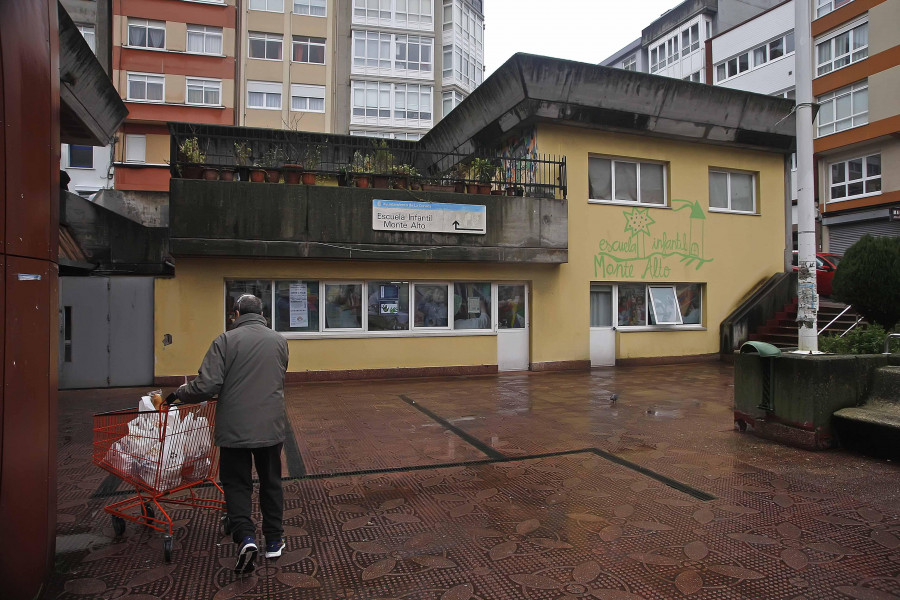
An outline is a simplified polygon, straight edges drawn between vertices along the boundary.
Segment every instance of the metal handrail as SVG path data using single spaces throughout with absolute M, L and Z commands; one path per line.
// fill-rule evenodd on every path
M 818 331 L 817 335 L 820 335 L 839 319 L 848 311 L 853 307 L 849 305 L 842 311 L 824 327 Z
M 861 316 L 853 323 L 855 324 L 852 325 L 838 337 L 842 338 L 853 329 L 861 322 L 865 319 L 863 318 L 865 317 Z
M 889 344 L 891 339 L 894 338 L 900 339 L 900 333 L 891 333 L 886 336 L 884 346 L 884 350 L 883 354 L 892 354 L 889 351 Z

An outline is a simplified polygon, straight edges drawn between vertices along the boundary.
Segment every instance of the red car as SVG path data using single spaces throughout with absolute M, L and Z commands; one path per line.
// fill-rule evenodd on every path
M 832 293 L 832 283 L 834 274 L 841 259 L 842 255 L 831 253 L 816 253 L 816 272 L 817 290 L 820 295 L 830 297 Z M 794 272 L 798 271 L 798 252 L 794 250 L 792 260 Z

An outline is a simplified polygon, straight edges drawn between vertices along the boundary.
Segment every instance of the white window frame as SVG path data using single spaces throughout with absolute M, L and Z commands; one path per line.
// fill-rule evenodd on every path
M 283 101 L 282 97 L 283 93 L 283 86 L 281 82 L 247 81 L 247 108 L 257 110 L 282 110 Z M 251 93 L 260 93 L 264 94 L 263 102 L 263 106 L 252 105 L 250 102 Z M 266 106 L 269 95 L 278 95 L 279 99 L 279 103 L 277 107 L 272 107 Z
M 185 100 L 185 104 L 196 106 L 222 106 L 222 81 L 218 79 L 214 79 L 194 77 L 186 77 Z M 192 86 L 195 87 L 201 87 L 204 101 L 199 103 L 191 102 L 189 93 Z M 218 102 L 214 103 L 206 103 L 206 91 L 214 89 L 218 95 Z
M 431 29 L 434 23 L 433 6 L 431 0 L 394 0 L 394 8 L 393 19 L 398 26 L 406 28 L 424 28 Z M 409 5 L 413 2 L 417 3 L 421 7 L 427 7 L 428 13 L 419 11 L 413 12 L 409 10 Z M 401 12 L 400 5 L 405 2 L 408 10 Z
M 816 14 L 814 18 L 815 19 L 819 18 L 851 2 L 853 0 L 816 0 Z
M 589 164 L 591 159 L 602 159 L 610 161 L 610 187 L 611 195 L 610 199 L 590 198 L 590 168 L 588 174 L 588 203 L 651 207 L 668 207 L 668 165 L 664 162 L 651 160 L 592 154 L 588 156 Z M 662 167 L 663 179 L 662 185 L 663 197 L 663 203 L 641 202 L 641 164 L 658 165 Z M 616 163 L 636 164 L 637 201 L 615 199 L 616 181 L 615 182 Z
M 665 284 L 645 283 L 637 281 L 615 281 L 609 282 L 602 281 L 593 283 L 608 284 L 612 286 L 613 328 L 622 333 L 633 333 L 659 331 L 703 331 L 707 329 L 703 322 L 703 307 L 708 284 L 704 282 L 679 282 L 672 284 Z M 619 288 L 623 285 L 635 286 L 640 284 L 644 289 L 644 325 L 624 325 L 620 323 L 618 318 L 619 310 Z M 650 319 L 652 307 L 652 298 L 650 292 L 650 287 L 659 288 L 671 288 L 674 292 L 678 309 L 680 322 L 671 324 L 661 323 L 650 324 Z M 685 315 L 681 313 L 681 308 L 678 302 L 678 290 L 679 286 L 697 286 L 699 291 L 697 309 L 700 313 L 700 323 L 684 323 Z
M 682 42 L 681 43 L 682 48 L 681 53 L 681 57 L 684 58 L 696 51 L 700 49 L 699 22 L 696 22 L 681 31 Z M 685 38 L 687 38 L 688 44 L 685 44 Z
M 366 30 L 352 30 L 353 57 L 352 68 L 355 72 L 367 73 L 372 72 L 389 72 L 393 67 L 393 36 L 389 33 Z M 368 53 L 370 42 L 377 51 L 377 56 L 371 57 Z M 363 55 L 358 54 L 357 50 L 359 42 L 362 42 Z M 369 64 L 371 60 L 376 64 Z
M 856 21 L 831 33 L 828 37 L 816 42 L 814 57 L 816 64 L 816 77 L 820 77 L 839 70 L 868 58 L 868 18 L 861 21 Z M 839 37 L 846 34 L 848 38 L 848 52 L 839 56 L 836 53 L 836 42 Z M 863 28 L 865 28 L 866 45 L 854 48 L 854 43 Z M 825 61 L 820 62 L 820 47 L 828 46 L 830 57 Z M 846 58 L 847 63 L 834 64 Z
M 866 183 L 876 180 L 882 181 L 883 170 L 883 162 L 881 165 L 882 172 L 875 176 L 867 176 L 868 160 L 873 157 L 877 156 L 881 164 L 881 157 L 880 151 L 863 156 L 854 157 L 844 160 L 832 162 L 827 165 L 828 191 L 829 203 L 846 201 L 861 198 L 882 195 L 882 189 L 871 192 L 865 192 Z M 831 197 L 832 189 L 836 185 L 832 177 L 832 167 L 839 164 L 843 164 L 845 179 L 837 184 L 844 186 L 845 190 L 853 183 L 863 183 L 863 193 L 854 195 L 848 195 L 836 198 Z M 862 178 L 853 180 L 849 179 L 849 163 L 856 160 L 862 160 Z
M 292 35 L 291 56 L 291 61 L 295 63 L 304 64 L 324 65 L 326 63 L 327 51 L 327 39 L 323 38 L 308 36 Z M 308 46 L 308 55 L 312 54 L 312 47 L 321 47 L 322 51 L 322 62 L 316 62 L 297 60 L 295 58 L 295 49 L 298 45 L 301 46 L 305 45 Z
M 187 24 L 186 41 L 186 53 L 191 54 L 217 56 L 224 56 L 224 43 L 223 28 L 193 24 Z M 190 41 L 192 34 L 201 36 L 204 50 L 200 52 L 190 50 Z M 208 41 L 217 39 L 219 48 L 218 52 L 206 52 Z
M 291 101 L 290 110 L 293 112 L 325 113 L 325 86 L 298 84 L 291 84 Z M 322 101 L 322 106 L 321 110 L 313 109 L 309 108 L 310 100 L 317 99 Z M 294 108 L 294 98 L 305 100 L 306 108 Z
M 631 55 L 622 61 L 622 69 L 628 71 L 637 71 L 636 55 Z
M 128 18 L 126 31 L 127 39 L 126 47 L 133 48 L 137 48 L 149 50 L 162 51 L 166 51 L 166 22 L 160 21 L 136 18 Z M 145 38 L 147 45 L 131 45 L 131 37 L 130 33 L 133 28 L 143 28 L 145 31 Z M 162 30 L 163 35 L 162 46 L 150 46 L 150 29 Z
M 401 34 L 394 34 L 393 39 L 392 66 L 396 71 L 414 74 L 426 74 L 430 77 L 434 70 L 434 39 L 430 37 L 425 36 Z M 409 66 L 412 61 L 409 60 L 410 46 L 417 45 L 419 49 L 419 60 L 415 63 L 419 65 L 419 69 L 410 69 Z M 406 57 L 402 62 L 406 62 L 406 66 L 402 67 L 398 66 L 399 60 L 398 56 L 401 46 L 405 46 Z M 426 62 L 422 59 L 423 49 L 427 47 L 430 55 L 430 60 Z
M 124 156 L 124 162 L 131 164 L 146 164 L 146 134 L 125 134 L 124 139 L 125 143 Z
M 284 52 L 284 36 L 280 34 L 265 32 L 252 31 L 248 33 L 248 40 L 247 53 L 248 59 L 255 60 L 262 60 L 279 62 L 283 60 Z M 251 40 L 263 40 L 264 44 L 264 56 L 260 57 L 251 56 Z M 280 58 L 268 58 L 268 52 L 269 44 L 276 41 L 279 43 L 280 51 Z
M 464 93 L 454 90 L 442 91 L 442 115 L 444 117 L 463 101 L 467 97 Z M 447 110 L 447 102 L 450 101 L 450 110 Z
M 165 76 L 161 74 L 131 72 L 127 72 L 126 77 L 126 101 L 154 103 L 165 103 Z M 161 85 L 161 100 L 153 100 L 145 98 L 138 98 L 131 95 L 131 87 L 132 80 L 138 80 L 143 78 L 145 86 L 145 92 L 149 83 Z M 154 81 L 150 81 L 151 77 Z
M 679 309 L 677 312 L 677 318 L 673 321 L 660 321 L 656 305 L 657 301 L 663 299 L 654 297 L 654 290 L 660 290 L 666 292 L 671 292 L 671 300 L 674 301 L 675 306 L 678 307 L 677 298 L 674 285 L 647 285 L 647 295 L 650 300 L 648 308 L 653 311 L 653 317 L 656 322 L 655 325 L 683 325 L 683 318 Z M 648 326 L 649 322 L 650 313 L 648 313 Z
M 96 54 L 95 44 L 96 40 L 96 29 L 94 25 L 90 24 L 77 24 L 77 27 L 82 36 L 92 51 Z
M 249 10 L 253 10 L 257 11 L 266 12 L 284 13 L 284 0 L 249 0 Z
M 424 281 L 410 282 L 410 293 L 409 291 L 411 317 L 409 321 L 411 332 L 454 331 L 453 324 L 453 320 L 454 313 L 452 312 L 453 292 L 451 288 L 453 282 L 443 281 L 428 282 Z M 416 307 L 414 306 L 415 300 L 415 291 L 417 286 L 427 286 L 432 287 L 443 286 L 445 290 L 445 297 L 447 304 L 447 320 L 448 322 L 446 326 L 415 326 L 415 317 Z
M 817 116 L 816 127 L 817 137 L 822 137 L 864 125 L 868 123 L 868 84 L 867 79 L 848 86 L 832 91 L 817 98 L 819 109 Z M 835 109 L 838 99 L 846 97 L 850 95 L 851 109 L 851 114 L 838 120 Z M 865 110 L 854 112 L 857 95 L 865 91 L 866 105 Z M 828 110 L 831 114 L 831 120 L 823 123 L 822 117 L 827 115 Z M 849 121 L 849 126 L 838 129 L 838 123 Z
M 293 5 L 292 10 L 293 14 L 322 18 L 327 17 L 327 0 L 293 0 Z M 318 9 L 321 9 L 321 14 L 319 14 Z M 316 12 L 312 11 L 317 8 Z M 301 7 L 306 7 L 305 10 Z
M 390 26 L 408 29 L 428 31 L 432 30 L 434 25 L 434 13 L 432 0 L 353 0 L 351 10 L 351 23 L 360 24 Z M 420 11 L 409 11 L 409 5 L 411 1 L 419 5 Z M 428 12 L 422 12 L 420 7 L 425 7 Z M 407 10 L 401 9 L 405 2 Z
M 750 50 L 728 58 L 715 64 L 715 79 L 716 83 L 725 81 L 761 67 L 765 65 L 785 58 L 794 54 L 795 46 L 793 31 L 789 31 L 760 44 L 756 45 Z M 771 58 L 773 47 L 779 43 L 783 52 L 779 57 Z M 740 59 L 746 56 L 747 68 L 740 70 Z M 757 61 L 757 57 L 760 50 L 764 51 L 765 56 L 764 60 Z
M 392 118 L 394 122 L 403 125 L 415 127 L 430 127 L 434 120 L 433 104 L 434 100 L 433 86 L 425 84 L 411 83 L 394 83 L 392 87 Z M 411 110 L 408 105 L 411 97 L 415 97 L 418 105 L 418 110 Z M 403 116 L 397 115 L 401 110 L 407 115 L 413 112 L 417 112 L 420 116 L 416 117 Z M 424 111 L 422 106 L 427 106 L 427 118 L 421 116 Z M 396 100 L 403 95 L 403 106 Z
M 735 214 L 758 215 L 758 201 L 757 197 L 758 173 L 754 172 L 724 169 L 718 168 L 710 168 L 709 173 L 710 177 L 713 173 L 726 174 L 726 193 L 727 207 L 712 207 L 712 198 L 708 198 L 708 208 L 710 212 L 730 213 Z M 732 174 L 743 175 L 747 175 L 751 177 L 751 189 L 753 205 L 751 211 L 740 210 L 732 208 L 732 202 L 731 179 Z

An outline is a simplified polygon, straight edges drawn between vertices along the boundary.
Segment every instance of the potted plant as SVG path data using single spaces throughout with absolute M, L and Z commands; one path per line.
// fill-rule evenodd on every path
M 181 177 L 188 179 L 199 179 L 203 174 L 203 166 L 206 156 L 200 151 L 198 137 L 192 137 L 184 140 L 178 147 L 181 164 L 179 168 Z
M 393 166 L 393 171 L 394 175 L 393 180 L 393 187 L 396 189 L 408 189 L 411 181 L 418 177 L 419 174 L 416 168 L 407 164 L 402 164 Z
M 508 174 L 509 178 L 507 183 L 512 184 L 507 186 L 506 191 L 508 196 L 524 196 L 524 188 L 519 184 L 525 182 L 527 169 L 525 160 L 521 159 L 511 159 Z
M 249 145 L 245 140 L 240 142 L 234 142 L 233 153 L 237 170 L 238 176 L 241 181 L 247 181 L 250 179 L 251 149 Z
M 472 169 L 478 182 L 477 192 L 484 195 L 490 194 L 491 190 L 491 184 L 495 175 L 498 167 L 488 159 L 484 158 L 475 158 L 472 162 Z
M 394 157 L 388 148 L 386 140 L 382 140 L 376 144 L 376 149 L 372 161 L 372 166 L 374 171 L 373 180 L 373 187 L 378 188 L 390 188 L 390 174 L 393 169 Z
M 468 177 L 470 169 L 470 164 L 467 160 L 462 160 L 454 166 L 450 173 L 454 183 L 454 191 L 457 193 L 466 193 L 466 181 Z
M 368 154 L 363 155 L 361 151 L 357 150 L 354 154 L 351 162 L 346 172 L 347 181 L 357 187 L 364 188 L 370 187 L 370 176 L 373 168 L 372 157 Z
M 316 173 L 319 169 L 321 158 L 322 147 L 317 144 L 307 144 L 303 149 L 301 153 L 302 175 L 302 181 L 304 185 L 316 185 Z
M 279 167 L 282 163 L 284 154 L 279 146 L 269 148 L 253 165 L 259 168 L 251 173 L 251 181 L 260 181 L 258 173 L 261 169 L 265 175 L 265 180 L 271 183 L 277 183 L 280 181 L 281 171 Z

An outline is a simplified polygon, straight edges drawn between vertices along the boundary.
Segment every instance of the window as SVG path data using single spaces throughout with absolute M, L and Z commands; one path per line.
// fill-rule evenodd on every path
M 454 53 L 452 45 L 444 45 L 442 49 L 443 53 L 443 65 L 442 76 L 446 79 L 452 78 L 453 74 L 453 59 Z
M 283 0 L 250 0 L 250 10 L 274 12 L 284 13 L 284 7 Z
M 125 162 L 142 164 L 146 162 L 146 136 L 143 134 L 125 134 Z
M 409 282 L 374 281 L 376 282 L 368 282 L 368 310 L 367 331 L 396 331 L 409 329 Z
M 682 326 L 698 326 L 702 324 L 702 284 L 691 283 L 687 284 L 663 285 L 623 284 L 618 285 L 617 325 L 621 327 L 665 326 L 675 328 Z
M 445 117 L 450 112 L 466 98 L 467 96 L 457 91 L 447 91 L 442 93 L 442 98 L 443 116 Z
M 414 284 L 414 327 L 419 328 L 439 328 L 448 329 L 450 324 L 448 284 Z
M 249 32 L 249 58 L 272 60 L 282 60 L 282 46 L 283 38 L 281 35 L 261 32 Z
M 391 34 L 366 31 L 353 30 L 354 56 L 354 67 L 370 67 L 386 69 L 391 68 Z
M 492 302 L 491 295 L 491 283 L 453 283 L 454 292 L 453 303 L 454 314 L 452 327 L 456 330 L 469 330 L 488 329 L 492 328 L 491 309 Z
M 690 28 L 683 30 L 681 34 L 682 38 L 682 57 L 686 56 L 691 53 L 699 49 L 700 45 L 699 40 L 699 23 L 691 26 Z
M 497 286 L 497 317 L 499 329 L 524 329 L 526 325 L 526 289 L 524 285 L 511 285 L 501 284 Z
M 132 47 L 155 48 L 161 49 L 165 47 L 165 23 L 161 21 L 153 21 L 142 19 L 128 19 L 128 45 Z
M 362 329 L 362 283 L 348 284 L 335 284 L 325 283 L 324 288 L 324 305 L 325 329 Z
M 164 76 L 158 75 L 127 73 L 127 99 L 154 102 L 164 102 Z
M 275 309 L 274 330 L 281 332 L 296 332 L 307 333 L 319 331 L 319 281 L 299 280 L 297 281 L 275 281 Z
M 294 0 L 293 9 L 293 14 L 304 15 L 321 17 L 325 17 L 327 14 L 326 0 Z
M 92 52 L 96 53 L 95 44 L 95 28 L 93 25 L 83 24 L 78 24 L 77 27 L 79 31 L 82 35 Z
M 830 201 L 846 200 L 881 193 L 881 154 L 874 154 L 865 157 L 861 157 L 830 164 Z
M 275 110 L 281 110 L 281 100 L 282 84 L 274 82 L 261 82 L 247 81 L 248 95 L 247 108 L 253 108 Z
M 697 71 L 684 78 L 683 77 L 684 81 L 700 82 L 701 80 L 701 71 Z
M 368 19 L 391 19 L 391 0 L 353 0 L 353 16 Z
M 428 121 L 432 120 L 432 87 L 418 84 L 394 84 L 394 117 L 398 119 Z
M 225 290 L 225 331 L 232 330 L 236 318 L 234 306 L 239 298 L 245 294 L 252 294 L 261 300 L 263 307 L 262 315 L 266 320 L 267 326 L 271 327 L 272 321 L 272 282 L 261 280 L 244 280 L 240 281 L 226 281 Z
M 595 283 L 590 283 L 590 312 L 589 319 L 590 327 L 610 327 L 613 325 L 612 320 L 612 286 Z
M 820 76 L 867 58 L 868 54 L 868 23 L 864 23 L 841 33 L 816 45 L 817 76 Z
M 193 78 L 186 78 L 187 89 L 186 100 L 186 104 L 221 106 L 221 80 Z
M 636 60 L 636 55 L 631 55 L 622 62 L 622 69 L 629 71 L 637 71 Z
M 395 5 L 395 19 L 400 26 L 407 26 L 426 25 L 430 27 L 432 24 L 432 0 L 396 0 Z
M 746 53 L 722 62 L 716 65 L 716 81 L 718 82 L 759 67 L 771 61 L 794 52 L 794 32 L 789 32 L 776 39 L 756 47 L 752 52 Z
M 432 61 L 433 39 L 419 36 L 396 35 L 395 68 L 426 73 L 432 73 Z
M 652 49 L 650 54 L 651 72 L 655 72 L 664 68 L 669 64 L 675 63 L 679 56 L 679 36 L 675 35 Z
M 187 52 L 191 53 L 217 55 L 222 55 L 223 51 L 223 32 L 222 28 L 199 25 L 193 25 L 189 24 L 187 27 Z
M 716 210 L 751 213 L 755 213 L 755 174 L 725 171 L 711 171 L 709 177 L 709 202 L 710 210 Z
M 325 110 L 325 87 L 313 85 L 291 84 L 291 110 L 302 112 L 314 112 L 323 113 Z
M 817 101 L 819 105 L 818 120 L 818 136 L 824 136 L 868 123 L 868 91 L 867 80 L 829 93 L 819 97 Z
M 853 0 L 816 0 L 816 18 L 821 17 L 851 2 Z
M 661 205 L 666 205 L 665 180 L 664 164 L 595 157 L 589 157 L 589 199 L 596 201 L 607 201 Z
M 68 149 L 69 159 L 68 164 L 69 168 L 76 168 L 93 169 L 93 146 L 69 145 Z
M 382 82 L 353 81 L 352 86 L 353 90 L 352 111 L 353 117 L 381 118 L 389 119 L 391 115 L 391 84 Z
M 293 61 L 298 62 L 316 64 L 325 64 L 325 38 L 321 38 L 301 36 L 293 36 Z

